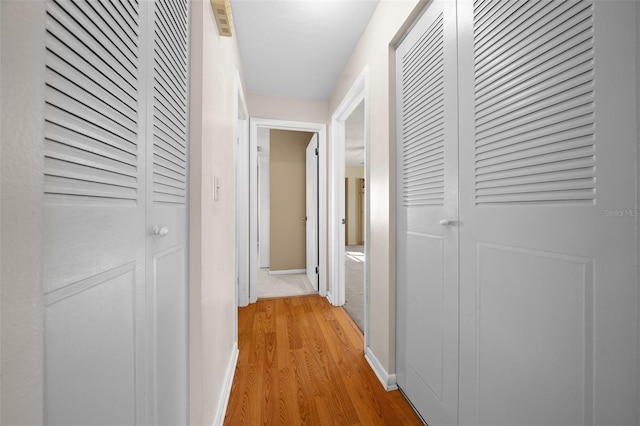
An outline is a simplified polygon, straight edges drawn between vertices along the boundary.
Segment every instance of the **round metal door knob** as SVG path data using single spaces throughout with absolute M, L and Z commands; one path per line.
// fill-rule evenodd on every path
M 451 224 L 451 221 L 447 219 L 441 219 L 439 222 L 439 224 L 443 226 L 447 226 Z
M 155 236 L 156 235 L 163 237 L 167 236 L 169 232 L 169 229 L 166 227 L 155 227 L 153 231 Z

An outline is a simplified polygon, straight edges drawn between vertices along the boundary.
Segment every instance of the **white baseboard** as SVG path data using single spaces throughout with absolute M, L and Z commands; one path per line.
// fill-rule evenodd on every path
M 269 271 L 269 275 L 278 275 L 297 274 L 302 274 L 306 273 L 306 269 L 293 269 L 291 270 L 283 270 Z
M 336 306 L 335 302 L 334 304 L 334 299 L 331 292 L 329 291 L 327 291 L 326 296 L 327 299 L 332 306 Z
M 223 425 L 229 400 L 239 354 L 238 345 L 235 341 L 225 374 L 225 378 L 221 395 L 219 400 L 215 419 L 213 425 L 216 426 L 221 426 Z
M 398 390 L 397 383 L 396 374 L 389 374 L 384 368 L 368 346 L 365 351 L 365 358 L 371 367 L 383 386 L 386 391 Z

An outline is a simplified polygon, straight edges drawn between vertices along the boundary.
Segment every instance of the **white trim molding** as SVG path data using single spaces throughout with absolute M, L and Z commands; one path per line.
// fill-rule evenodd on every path
M 228 363 L 222 390 L 218 403 L 215 418 L 213 424 L 215 426 L 223 426 L 229 400 L 239 354 L 237 341 L 233 346 L 231 355 Z
M 248 244 L 249 228 L 249 144 L 249 118 L 246 100 L 239 71 L 236 69 L 235 78 L 236 104 L 237 118 L 235 132 L 236 142 L 235 146 L 236 178 L 236 272 L 236 306 L 247 306 L 249 302 L 249 248 Z
M 382 385 L 386 391 L 392 391 L 398 389 L 397 383 L 396 374 L 390 374 L 386 371 L 373 352 L 370 347 L 366 347 L 365 352 L 365 358 L 376 375 L 380 381 Z
M 327 132 L 325 123 L 304 122 L 251 117 L 250 121 L 249 158 L 250 197 L 249 252 L 249 262 L 250 266 L 249 277 L 249 302 L 254 304 L 257 300 L 258 243 L 257 233 L 258 229 L 258 165 L 257 140 L 259 128 L 313 132 L 318 133 L 319 171 L 318 189 L 319 193 L 319 242 L 319 278 L 318 287 L 320 296 L 326 296 L 327 290 L 327 260 L 326 256 L 327 238 L 326 226 L 327 222 L 327 163 L 326 159 L 327 147 Z
M 299 274 L 304 274 L 306 273 L 306 269 L 292 269 L 290 270 L 283 270 L 269 271 L 269 275 L 280 275 Z

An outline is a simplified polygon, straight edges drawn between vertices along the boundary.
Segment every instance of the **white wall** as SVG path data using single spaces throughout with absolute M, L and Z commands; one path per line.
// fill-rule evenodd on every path
M 292 121 L 297 121 L 329 124 L 329 118 L 328 103 L 323 101 L 317 101 L 294 98 L 253 93 L 249 93 L 247 97 L 247 103 L 249 111 L 249 115 L 253 117 Z
M 235 275 L 236 254 L 235 245 L 235 175 L 234 154 L 237 101 L 235 82 L 236 71 L 241 66 L 236 38 L 219 37 L 209 0 L 192 0 L 191 5 L 191 86 L 190 125 L 191 146 L 190 155 L 190 369 L 190 425 L 212 425 L 222 419 L 228 381 L 233 373 L 229 368 L 237 352 L 237 311 Z M 219 177 L 220 193 L 218 201 L 213 200 L 213 177 Z
M 0 423 L 7 425 L 37 425 L 43 423 L 43 309 L 41 279 L 42 257 L 43 132 L 44 116 L 44 19 L 45 3 L 40 1 L 16 1 L 4 0 L 0 3 L 1 13 L 1 112 L 2 131 L 1 160 L 1 249 L 2 254 L 1 289 L 2 380 L 1 387 L 2 402 Z
M 365 66 L 369 66 L 369 142 L 367 164 L 369 168 L 370 222 L 369 258 L 366 262 L 370 265 L 369 284 L 369 347 L 388 374 L 395 372 L 395 166 L 395 146 L 393 134 L 393 108 L 390 102 L 391 82 L 394 77 L 389 73 L 393 65 L 390 46 L 407 28 L 419 11 L 418 5 L 426 2 L 415 0 L 380 0 L 371 20 L 343 72 L 329 101 L 329 110 L 332 115 Z
M 259 202 L 258 211 L 259 257 L 259 267 L 264 268 L 269 267 L 270 263 L 270 170 L 269 166 L 270 160 L 269 154 L 270 142 L 270 133 L 269 129 L 263 128 L 258 128 L 258 135 L 257 146 L 261 148 L 258 153 L 258 204 Z

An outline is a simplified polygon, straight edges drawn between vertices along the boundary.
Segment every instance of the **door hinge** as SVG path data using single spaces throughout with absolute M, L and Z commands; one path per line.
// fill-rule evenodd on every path
M 315 268 L 315 274 L 318 274 L 319 273 L 319 269 L 317 265 Z
M 315 154 L 316 156 L 320 153 L 319 152 L 318 148 L 315 148 Z

